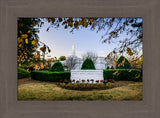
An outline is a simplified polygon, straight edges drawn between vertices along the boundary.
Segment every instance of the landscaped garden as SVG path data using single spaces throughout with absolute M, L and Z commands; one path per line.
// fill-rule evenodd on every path
M 142 100 L 142 73 L 140 69 L 107 69 L 103 71 L 103 80 L 96 80 L 94 83 L 94 79 L 87 79 L 87 81 L 83 80 L 80 81 L 70 80 L 71 72 L 64 72 L 63 66 L 60 62 L 56 62 L 51 68 L 50 71 L 32 71 L 31 74 L 31 78 L 26 81 L 22 81 L 24 80 L 22 79 L 19 80 L 18 93 L 18 100 Z
M 34 80 L 27 80 L 29 81 L 21 82 L 19 83 L 18 90 L 18 100 L 30 100 L 28 101 L 35 100 L 77 100 L 111 100 L 109 101 L 116 100 L 120 100 L 118 101 L 125 100 L 142 100 L 142 82 L 123 81 L 117 81 L 114 83 L 115 87 L 111 89 L 101 90 L 95 90 L 97 89 L 85 91 L 75 90 L 71 90 L 60 87 L 54 82 L 45 82 Z
M 17 38 L 18 42 L 17 49 L 18 74 L 17 78 L 18 82 L 18 100 L 68 100 L 142 100 L 143 98 L 142 70 L 143 66 L 143 35 L 142 18 L 86 18 L 82 17 L 77 18 L 68 17 L 64 18 L 18 18 L 18 34 Z M 98 44 L 97 40 L 100 36 L 103 42 Z M 77 34 L 68 33 L 69 29 L 71 33 L 77 29 Z M 103 43 L 109 43 L 104 46 Z M 51 29 L 51 33 L 47 32 Z M 96 33 L 91 31 L 96 31 Z

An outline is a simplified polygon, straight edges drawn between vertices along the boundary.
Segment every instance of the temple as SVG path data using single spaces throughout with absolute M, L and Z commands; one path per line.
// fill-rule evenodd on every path
M 81 70 L 81 66 L 82 66 L 84 60 L 83 59 L 76 56 L 75 41 L 73 41 L 72 50 L 72 55 L 70 56 L 73 56 L 77 63 L 76 64 L 72 69 L 73 70 Z M 98 57 L 95 63 L 95 66 L 96 70 L 102 70 L 107 68 L 106 62 L 105 61 L 105 57 Z M 65 61 L 59 61 L 64 65 L 65 65 Z M 55 63 L 53 62 L 52 62 L 51 66 Z

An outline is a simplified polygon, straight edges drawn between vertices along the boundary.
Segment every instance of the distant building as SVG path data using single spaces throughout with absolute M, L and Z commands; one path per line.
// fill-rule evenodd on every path
M 73 69 L 74 70 L 81 70 L 82 65 L 84 60 L 83 59 L 76 56 L 75 47 L 75 42 L 73 42 L 72 51 L 72 56 L 77 59 L 77 62 Z M 95 63 L 95 66 L 96 70 L 102 70 L 107 68 L 107 65 L 105 61 L 105 57 L 98 57 Z M 64 65 L 65 65 L 65 61 L 59 61 Z M 52 62 L 51 65 L 52 66 L 55 62 Z M 67 70 L 66 68 L 65 70 Z

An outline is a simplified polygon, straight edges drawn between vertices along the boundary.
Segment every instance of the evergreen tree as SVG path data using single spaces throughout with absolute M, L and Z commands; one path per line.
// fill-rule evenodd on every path
M 87 69 L 91 69 L 95 70 L 95 68 L 94 64 L 92 60 L 87 58 L 84 62 L 83 61 L 82 68 L 81 69 L 83 70 Z
M 54 72 L 55 71 L 64 71 L 64 68 L 61 62 L 57 61 L 59 62 L 55 62 L 53 66 L 51 67 L 50 71 Z
M 123 56 L 121 56 L 118 60 L 117 62 L 116 69 L 131 69 L 131 65 L 127 59 Z

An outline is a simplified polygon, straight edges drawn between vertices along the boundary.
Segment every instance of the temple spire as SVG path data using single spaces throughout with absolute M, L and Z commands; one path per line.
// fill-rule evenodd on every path
M 72 50 L 72 56 L 75 56 L 75 41 L 73 41 Z

